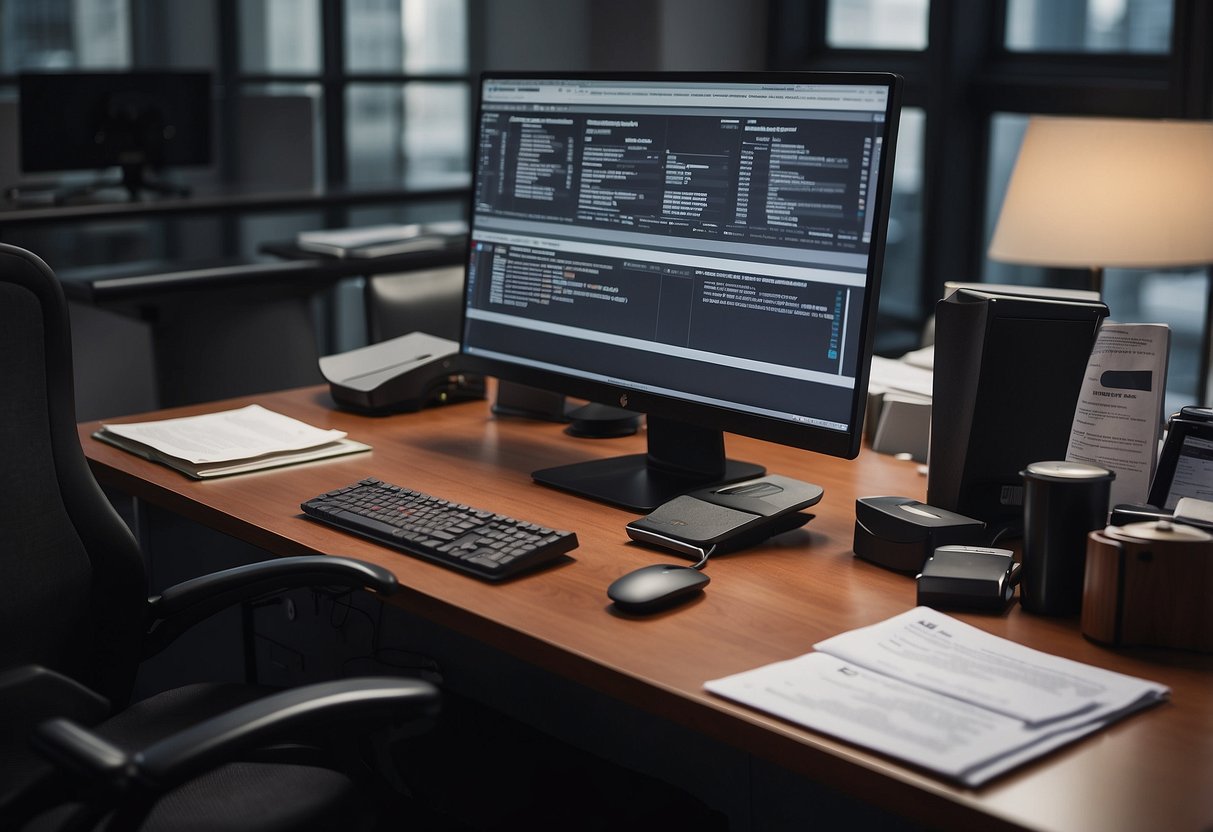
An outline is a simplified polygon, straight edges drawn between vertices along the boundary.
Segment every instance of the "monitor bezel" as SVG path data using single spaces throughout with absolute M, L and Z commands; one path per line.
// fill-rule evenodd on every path
M 471 259 L 475 237 L 476 179 L 475 158 L 468 204 L 469 236 L 460 327 L 461 358 L 469 370 L 578 398 L 609 404 L 653 416 L 847 459 L 856 458 L 860 449 L 884 258 L 903 81 L 898 74 L 879 72 L 506 72 L 490 71 L 480 74 L 472 132 L 472 147 L 476 147 L 482 115 L 484 86 L 488 83 L 533 80 L 664 82 L 816 84 L 839 85 L 879 85 L 887 88 L 885 148 L 881 155 L 876 204 L 869 207 L 876 212 L 865 286 L 867 290 L 858 343 L 862 351 L 846 430 L 836 430 L 698 402 L 533 367 L 466 352 L 468 291 L 466 271 Z

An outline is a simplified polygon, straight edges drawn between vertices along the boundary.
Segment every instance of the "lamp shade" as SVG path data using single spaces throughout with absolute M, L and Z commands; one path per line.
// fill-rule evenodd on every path
M 989 256 L 994 260 L 1057 267 L 1095 268 L 1112 267 L 1143 268 L 1213 263 L 1213 122 L 1081 118 L 1033 117 L 1027 127 L 989 249 Z

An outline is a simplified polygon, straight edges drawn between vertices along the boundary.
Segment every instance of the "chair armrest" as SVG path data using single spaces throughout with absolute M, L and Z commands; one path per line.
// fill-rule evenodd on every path
M 381 595 L 390 595 L 399 588 L 398 580 L 391 571 L 377 565 L 349 558 L 323 555 L 278 558 L 219 571 L 175 584 L 148 600 L 143 659 L 155 655 L 186 629 L 215 613 L 234 604 L 284 590 L 301 587 L 337 586 L 355 589 L 369 589 Z
M 140 749 L 125 752 L 94 733 L 67 719 L 53 719 L 37 727 L 31 741 L 36 750 L 59 767 L 110 793 L 121 793 L 136 789 L 143 793 L 162 793 L 253 748 L 290 740 L 294 735 L 319 726 L 327 729 L 346 721 L 387 724 L 430 718 L 439 711 L 439 690 L 430 683 L 419 680 L 384 677 L 362 677 L 310 685 L 273 694 L 198 723 Z
M 40 665 L 21 665 L 0 672 L 0 736 L 26 733 L 39 723 L 53 717 L 65 717 L 86 725 L 98 723 L 111 714 L 112 706 L 108 699 L 72 679 Z

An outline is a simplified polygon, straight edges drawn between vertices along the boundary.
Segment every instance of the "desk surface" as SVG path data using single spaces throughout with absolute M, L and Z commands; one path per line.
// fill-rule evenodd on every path
M 1080 830 L 1209 829 L 1213 820 L 1213 656 L 1155 650 L 1107 650 L 1082 638 L 1077 620 L 1034 617 L 1015 607 L 1005 616 L 959 615 L 984 630 L 1049 652 L 1165 683 L 1173 689 L 1173 699 L 975 790 L 961 788 L 900 763 L 713 697 L 702 690 L 703 681 L 805 653 L 821 638 L 897 615 L 915 604 L 914 581 L 857 560 L 850 551 L 855 496 L 886 493 L 922 498 L 926 486 L 915 465 L 865 451 L 854 461 L 837 460 L 730 435 L 729 455 L 766 464 L 771 471 L 817 482 L 826 490 L 812 523 L 763 547 L 715 558 L 708 567 L 712 582 L 703 596 L 689 605 L 643 620 L 611 611 L 604 590 L 615 577 L 663 557 L 628 542 L 622 527 L 634 515 L 532 484 L 528 473 L 536 468 L 643 449 L 642 437 L 602 441 L 567 438 L 559 425 L 493 418 L 484 401 L 389 418 L 372 418 L 336 412 L 324 386 L 224 402 L 231 407 L 253 401 L 321 427 L 340 428 L 375 447 L 371 453 L 215 481 L 197 482 L 91 439 L 96 422 L 80 425 L 82 443 L 100 481 L 280 555 L 340 552 L 381 564 L 396 572 L 404 589 L 391 602 L 523 659 L 896 813 L 935 827 Z M 298 512 L 299 501 L 368 475 L 578 533 L 581 544 L 570 563 L 498 586 L 485 583 L 309 522 Z M 184 415 L 218 409 L 213 405 L 166 410 L 156 416 Z
M 68 298 L 100 305 L 138 303 L 186 292 L 227 290 L 243 287 L 283 286 L 302 291 L 319 291 L 346 277 L 407 272 L 457 265 L 464 261 L 464 247 L 417 251 L 379 258 L 347 259 L 320 256 L 300 257 L 301 251 L 288 244 L 263 246 L 264 253 L 284 257 L 270 262 L 233 260 L 194 264 L 168 263 L 142 263 L 80 268 L 61 272 L 60 279 Z

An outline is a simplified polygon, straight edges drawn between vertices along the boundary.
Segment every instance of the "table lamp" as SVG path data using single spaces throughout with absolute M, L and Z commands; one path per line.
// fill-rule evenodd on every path
M 1034 265 L 1090 269 L 1092 290 L 1100 292 L 1104 267 L 1154 268 L 1213 263 L 1213 122 L 1035 116 L 1029 121 L 988 252 L 993 260 Z

